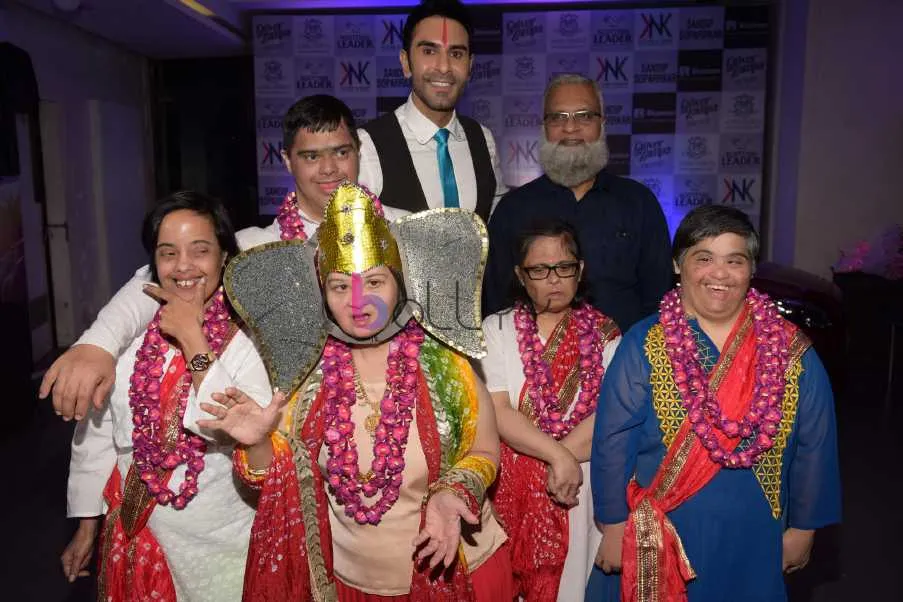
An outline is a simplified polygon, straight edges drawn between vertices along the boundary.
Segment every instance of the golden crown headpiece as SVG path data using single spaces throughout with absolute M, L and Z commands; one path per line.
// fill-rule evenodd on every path
M 323 221 L 318 230 L 319 253 L 318 258 L 320 281 L 324 282 L 327 275 L 332 272 L 348 274 L 361 273 L 378 266 L 386 266 L 402 273 L 402 265 L 397 244 L 388 227 L 388 223 L 379 213 L 375 202 L 368 192 L 359 186 L 345 182 L 337 188 L 326 207 Z

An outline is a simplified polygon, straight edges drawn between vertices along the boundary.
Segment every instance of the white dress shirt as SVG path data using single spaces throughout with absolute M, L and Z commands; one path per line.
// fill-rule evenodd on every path
M 432 138 L 440 128 L 421 113 L 414 104 L 412 94 L 404 104 L 394 111 L 400 125 L 427 203 L 430 208 L 445 207 L 437 154 L 437 142 Z M 455 112 L 446 128 L 449 130 L 448 147 L 454 169 L 460 207 L 473 211 L 476 207 L 477 197 L 477 188 L 473 162 L 463 128 Z M 361 155 L 359 181 L 377 195 L 381 194 L 384 184 L 380 159 L 372 139 L 364 129 L 358 129 L 361 145 Z M 507 191 L 501 171 L 494 137 L 489 129 L 481 125 L 486 141 L 496 182 L 496 187 L 492 209 Z
M 102 348 L 117 358 L 139 333 L 143 333 L 159 307 L 159 303 L 145 293 L 142 288 L 151 281 L 149 267 L 145 265 L 138 269 L 135 274 L 112 298 L 100 311 L 96 320 L 81 336 L 74 345 L 89 344 Z M 270 225 L 264 228 L 250 227 L 237 232 L 236 237 L 239 247 L 244 250 L 266 243 L 282 240 L 278 221 L 274 220 Z M 311 237 L 319 225 L 319 220 L 315 220 L 301 212 L 305 233 Z M 409 211 L 383 206 L 386 219 L 394 220 L 409 214 Z
M 190 387 L 182 426 L 208 440 L 204 469 L 198 477 L 198 494 L 183 510 L 176 510 L 170 506 L 156 506 L 147 523 L 164 552 L 179 599 L 207 602 L 240 601 L 249 539 L 255 509 L 246 492 L 236 487 L 232 466 L 233 443 L 197 427 L 196 420 L 214 418 L 200 408 L 200 402 L 212 402 L 211 394 L 232 386 L 241 389 L 262 406 L 269 404 L 271 393 L 267 370 L 249 338 L 239 330 L 219 358 L 212 363 L 198 390 Z M 102 493 L 114 467 L 118 467 L 124 489 L 125 479 L 132 462 L 133 436 L 132 411 L 129 404 L 129 387 L 137 352 L 145 338 L 143 331 L 117 360 L 115 382 L 108 401 L 102 412 L 91 408 L 86 419 L 78 424 L 73 439 L 67 495 L 67 516 L 72 517 L 89 517 L 101 515 L 106 511 Z M 169 483 L 170 489 L 177 491 L 186 471 L 183 465 L 174 471 Z M 171 347 L 166 356 L 166 366 L 174 358 L 175 352 Z

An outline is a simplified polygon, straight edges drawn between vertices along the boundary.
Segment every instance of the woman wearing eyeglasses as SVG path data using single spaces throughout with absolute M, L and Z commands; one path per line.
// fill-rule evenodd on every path
M 596 402 L 602 377 L 621 336 L 614 322 L 584 301 L 582 276 L 584 265 L 575 230 L 565 222 L 548 219 L 521 233 L 516 248 L 514 306 L 486 318 L 483 325 L 488 352 L 481 365 L 494 403 L 502 446 L 498 488 L 493 501 L 509 536 L 513 566 L 519 592 L 529 601 L 581 601 L 601 536 L 593 523 L 589 481 L 589 459 Z

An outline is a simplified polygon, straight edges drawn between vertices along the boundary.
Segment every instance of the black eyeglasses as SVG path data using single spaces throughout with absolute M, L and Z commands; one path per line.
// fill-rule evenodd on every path
M 522 268 L 530 280 L 542 280 L 547 279 L 552 271 L 560 278 L 572 278 L 576 276 L 579 270 L 579 262 L 572 261 L 570 262 L 563 262 L 552 265 L 547 264 L 543 264 L 532 266 L 525 266 Z
M 549 112 L 544 115 L 544 121 L 547 126 L 560 127 L 564 126 L 572 118 L 577 126 L 583 126 L 588 125 L 593 122 L 596 118 L 602 117 L 601 113 L 590 110 L 581 110 L 572 112 Z

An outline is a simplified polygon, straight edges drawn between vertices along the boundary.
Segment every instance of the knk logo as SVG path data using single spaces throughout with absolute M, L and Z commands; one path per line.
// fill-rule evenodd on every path
M 613 62 L 607 57 L 597 57 L 597 61 L 599 69 L 596 79 L 597 83 L 601 81 L 606 83 L 619 82 L 627 82 L 628 78 L 626 74 L 625 69 L 629 56 L 615 56 Z
M 262 167 L 275 167 L 281 165 L 281 153 L 283 149 L 283 146 L 281 141 L 274 143 L 271 141 L 265 140 L 261 142 L 263 149 L 263 154 L 260 165 Z
M 673 14 L 658 14 L 657 16 L 649 13 L 642 13 L 641 17 L 643 21 L 643 29 L 640 36 L 641 40 L 669 39 L 673 37 L 670 28 L 670 21 Z
M 403 44 L 402 33 L 404 25 L 404 19 L 398 19 L 397 21 L 382 19 L 382 23 L 384 28 L 384 35 L 381 44 L 383 48 L 399 46 Z
M 517 141 L 509 141 L 509 152 L 507 164 L 519 167 L 527 165 L 532 166 L 537 164 L 537 151 L 538 141 L 523 142 Z
M 721 202 L 726 205 L 740 205 L 751 206 L 755 205 L 756 201 L 753 194 L 753 187 L 756 181 L 755 178 L 741 178 L 737 179 L 731 178 L 724 178 L 723 181 L 725 189 L 725 193 Z
M 367 72 L 371 61 L 357 61 L 356 63 L 350 62 L 341 62 L 343 73 L 340 85 L 348 87 L 361 86 L 370 86 L 370 81 Z

